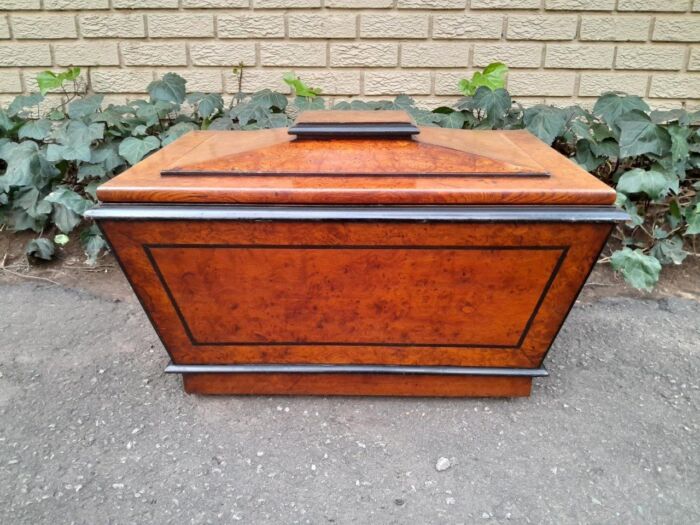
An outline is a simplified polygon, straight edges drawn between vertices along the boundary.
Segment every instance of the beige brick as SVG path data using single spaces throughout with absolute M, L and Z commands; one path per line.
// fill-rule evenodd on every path
M 3 16 L 0 16 L 0 39 L 9 39 L 10 37 L 10 33 L 8 21 L 7 17 Z
M 113 42 L 78 42 L 67 44 L 69 43 L 53 44 L 55 63 L 60 66 L 78 66 L 119 65 L 119 56 L 117 44 Z
M 170 8 L 178 8 L 178 0 L 112 0 L 113 7 L 117 9 L 147 9 Z
M 429 16 L 422 14 L 362 14 L 360 21 L 360 35 L 364 38 L 427 38 L 429 27 Z
M 109 69 L 91 69 L 90 74 L 91 86 L 94 91 L 98 93 L 145 93 L 148 85 L 153 79 L 153 72 L 149 69 Z
M 494 62 L 502 62 L 513 68 L 538 68 L 542 62 L 543 44 L 484 44 L 476 43 L 474 47 L 473 64 L 478 67 L 484 67 Z
M 511 95 L 516 96 L 572 96 L 574 92 L 576 74 L 572 73 L 538 72 L 516 72 L 514 71 L 509 73 L 507 87 Z
M 8 43 L 6 44 L 0 44 L 0 67 L 15 66 L 49 66 L 52 64 L 50 47 L 48 44 L 22 43 Z
M 685 48 L 681 46 L 618 46 L 617 54 L 615 65 L 615 69 L 638 69 L 661 70 L 677 70 L 682 68 L 685 57 Z
M 700 12 L 700 0 L 694 0 L 692 6 L 692 12 Z
M 255 7 L 259 9 L 272 8 L 312 8 L 321 6 L 321 0 L 255 0 Z
M 614 50 L 614 46 L 602 45 L 579 45 L 557 44 L 547 44 L 545 54 L 545 68 L 552 68 L 597 69 L 609 69 L 613 66 Z
M 182 6 L 185 8 L 247 8 L 250 4 L 250 0 L 182 0 Z
M 683 12 L 687 10 L 688 6 L 688 0 L 618 0 L 617 11 L 676 11 Z
M 376 8 L 389 8 L 393 6 L 393 0 L 326 0 L 325 6 L 329 8 L 369 8 L 371 9 Z
M 187 64 L 187 54 L 185 44 L 180 42 L 164 43 L 136 42 L 122 42 L 120 45 L 121 55 L 126 65 L 145 66 L 174 66 Z
M 214 36 L 213 16 L 209 14 L 186 14 L 147 14 L 148 33 L 151 38 L 175 38 L 198 37 L 209 37 Z
M 545 8 L 549 10 L 576 10 L 599 11 L 612 11 L 615 7 L 615 0 L 545 0 Z
M 618 16 L 586 16 L 582 17 L 580 30 L 580 40 L 585 41 L 646 41 L 649 34 L 650 17 Z
M 21 93 L 23 89 L 22 84 L 20 73 L 19 71 L 10 71 L 4 70 L 0 75 L 0 93 Z
M 666 98 L 689 98 L 700 99 L 700 74 L 677 75 L 661 74 L 652 76 L 649 96 L 653 97 Z
M 501 39 L 503 28 L 503 16 L 497 15 L 473 15 L 457 16 L 452 14 L 450 15 L 435 15 L 433 18 L 433 37 L 439 39 L 443 38 L 454 39 Z
M 333 67 L 392 67 L 398 65 L 398 45 L 391 43 L 352 43 L 342 44 L 331 44 L 330 53 L 330 65 Z
M 541 0 L 472 0 L 470 6 L 471 9 L 539 9 L 541 4 Z
M 466 0 L 397 0 L 397 8 L 401 8 L 438 9 L 464 9 L 466 6 Z
M 507 38 L 519 40 L 570 40 L 575 37 L 577 28 L 577 16 L 555 15 L 513 15 L 508 18 Z
M 145 26 L 143 14 L 106 15 L 98 14 L 87 14 L 79 16 L 79 23 L 81 35 L 86 38 L 134 38 L 145 37 Z
M 211 43 L 190 43 L 190 54 L 193 64 L 197 65 L 218 66 L 236 66 L 242 62 L 245 65 L 252 65 L 256 64 L 255 44 L 251 42 L 215 42 Z
M 355 95 L 360 93 L 360 71 L 311 71 L 306 71 L 298 72 L 298 76 L 306 83 L 311 86 L 322 89 L 322 95 Z
M 632 95 L 645 96 L 648 82 L 648 75 L 620 74 L 587 73 L 585 72 L 580 75 L 579 96 L 591 96 L 596 97 L 608 91 L 621 91 Z
M 251 93 L 265 89 L 269 89 L 283 93 L 288 94 L 290 91 L 289 87 L 283 82 L 282 77 L 287 70 L 257 70 L 244 68 L 241 90 L 244 93 Z M 227 93 L 238 93 L 238 75 L 234 75 L 230 69 L 224 72 L 224 88 Z
M 284 16 L 275 14 L 245 14 L 243 15 L 219 15 L 217 18 L 217 27 L 219 38 L 267 38 L 284 37 L 285 31 Z
M 407 67 L 464 67 L 468 66 L 469 51 L 472 44 L 459 42 L 449 43 L 407 43 L 402 45 L 401 61 L 401 65 Z
M 471 78 L 473 71 L 466 71 L 459 71 L 449 72 L 437 71 L 435 74 L 435 91 L 436 95 L 456 95 L 460 94 L 458 86 L 460 80 L 466 78 Z
M 700 71 L 700 47 L 695 47 L 691 49 L 688 66 L 687 70 L 694 71 Z
M 282 42 L 278 43 L 264 42 L 260 44 L 261 64 L 265 66 L 284 66 L 299 67 L 322 66 L 326 65 L 326 43 L 294 43 Z
M 48 10 L 68 10 L 91 9 L 109 9 L 109 0 L 44 0 L 44 8 Z
M 695 16 L 684 18 L 667 18 L 657 17 L 655 23 L 653 35 L 653 41 L 660 41 L 691 42 L 700 42 L 700 17 Z
M 429 72 L 374 71 L 369 71 L 365 73 L 364 84 L 364 94 L 371 95 L 421 94 L 430 94 L 431 90 L 431 77 Z
M 288 25 L 288 33 L 290 38 L 354 38 L 356 35 L 357 16 L 353 14 L 333 14 L 335 15 L 323 14 L 316 15 L 308 14 L 304 14 L 298 15 L 292 14 L 287 17 Z
M 12 22 L 13 36 L 18 39 L 58 39 L 77 38 L 77 30 L 74 16 L 70 15 L 58 14 L 43 15 L 37 14 L 28 14 L 26 15 L 12 15 Z
M 30 10 L 36 10 L 41 9 L 41 4 L 40 0 L 3 0 L 0 3 L 0 11 L 7 11 Z
M 212 68 L 210 69 L 185 69 L 181 70 L 169 68 L 159 71 L 155 71 L 156 78 L 162 77 L 166 72 L 174 72 L 186 79 L 187 83 L 186 86 L 187 92 L 192 92 L 199 91 L 209 93 L 221 93 L 223 89 L 222 70 Z

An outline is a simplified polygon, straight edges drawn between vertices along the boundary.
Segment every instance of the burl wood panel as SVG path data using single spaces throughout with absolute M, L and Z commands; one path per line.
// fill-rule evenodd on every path
M 270 246 L 225 244 L 221 245 L 150 245 L 146 249 L 163 284 L 168 290 L 193 343 L 199 345 L 239 344 L 420 346 L 517 347 L 542 296 L 566 254 L 567 247 L 507 247 L 491 248 L 452 246 Z
M 529 396 L 531 388 L 531 377 L 501 377 L 416 375 L 364 374 L 259 374 L 255 373 L 235 374 L 188 373 L 183 375 L 183 383 L 186 392 L 199 394 L 260 395 L 331 395 L 354 396 L 456 397 L 516 397 Z
M 103 185 L 96 192 L 102 202 L 144 203 L 192 203 L 221 204 L 239 203 L 312 204 L 575 204 L 613 204 L 615 191 L 525 131 L 474 131 L 422 128 L 409 146 L 406 141 L 382 141 L 360 142 L 304 140 L 294 144 L 286 129 L 273 130 L 189 133 Z M 225 170 L 228 156 L 238 156 L 236 162 L 242 162 L 248 155 L 260 165 L 246 161 L 249 170 L 268 171 L 267 175 L 197 175 L 161 176 L 161 170 L 190 165 L 212 170 L 211 160 L 220 158 Z M 444 176 L 435 172 L 458 169 L 462 172 L 466 171 L 511 170 L 508 176 Z M 382 176 L 361 175 L 369 169 L 355 158 L 354 154 L 361 155 L 364 163 L 375 157 L 371 168 Z M 549 176 L 526 176 L 512 175 L 519 170 L 532 174 L 546 172 Z M 268 174 L 275 170 L 292 170 L 296 175 Z M 328 172 L 338 169 L 341 174 L 356 172 L 353 176 L 331 176 Z M 414 161 L 412 154 L 398 154 L 402 152 L 420 151 L 422 156 Z M 319 168 L 326 172 L 325 177 L 312 173 Z M 301 162 L 302 158 L 315 159 L 311 164 Z M 418 166 L 428 172 L 418 177 Z
M 254 221 L 127 221 L 103 220 L 100 224 L 175 364 L 306 363 L 539 367 L 609 233 L 611 224 L 529 223 L 467 223 Z

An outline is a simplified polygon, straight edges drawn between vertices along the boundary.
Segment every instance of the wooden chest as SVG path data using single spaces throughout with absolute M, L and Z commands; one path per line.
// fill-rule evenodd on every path
M 89 213 L 97 221 L 171 358 L 167 372 L 182 373 L 186 392 L 207 394 L 282 394 L 446 396 L 529 396 L 532 378 L 547 375 L 542 362 L 616 222 L 625 217 L 613 207 L 616 192 L 525 131 L 470 131 L 415 127 L 404 112 L 308 112 L 290 129 L 190 133 L 98 188 L 101 205 Z

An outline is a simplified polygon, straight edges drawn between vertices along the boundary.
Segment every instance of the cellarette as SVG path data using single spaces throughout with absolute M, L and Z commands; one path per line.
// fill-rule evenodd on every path
M 189 133 L 98 188 L 100 205 L 89 212 L 99 225 L 172 361 L 165 371 L 182 374 L 186 392 L 202 394 L 288 394 L 438 396 L 527 396 L 533 378 L 548 375 L 542 363 L 616 222 L 625 218 L 613 205 L 616 192 L 526 131 L 477 131 L 417 127 L 404 111 L 314 111 L 302 113 L 291 128 L 253 131 L 202 131 Z

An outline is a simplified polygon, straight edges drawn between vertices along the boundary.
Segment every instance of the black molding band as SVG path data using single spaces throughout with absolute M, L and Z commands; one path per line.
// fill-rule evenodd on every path
M 228 365 L 180 365 L 171 363 L 165 368 L 165 373 L 228 373 L 233 374 L 242 373 L 339 373 L 376 374 L 406 374 L 439 375 L 485 376 L 528 377 L 545 377 L 549 375 L 548 371 L 543 367 L 531 369 L 523 368 L 477 367 L 442 366 L 412 366 L 390 365 L 337 365 L 285 364 L 250 364 Z
M 420 133 L 419 128 L 412 124 L 407 122 L 390 123 L 392 122 L 381 123 L 310 123 L 295 123 L 289 128 L 288 133 L 295 136 L 299 139 L 322 139 L 363 138 L 367 137 L 378 138 L 407 138 Z
M 276 220 L 297 221 L 424 221 L 457 222 L 619 222 L 630 219 L 626 213 L 612 206 L 455 206 L 451 205 L 437 206 L 288 206 L 270 205 L 266 206 L 230 205 L 153 205 L 131 204 L 104 204 L 85 212 L 86 217 L 99 220 L 226 220 L 271 221 Z

